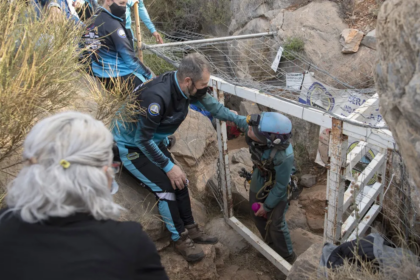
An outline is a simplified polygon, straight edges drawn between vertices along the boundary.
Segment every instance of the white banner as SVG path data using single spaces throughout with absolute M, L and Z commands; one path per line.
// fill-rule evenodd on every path
M 304 77 L 302 88 L 299 98 L 299 102 L 305 104 L 347 117 L 348 116 L 372 97 L 367 94 L 363 94 L 350 90 L 344 89 L 344 90 L 332 88 L 332 87 L 325 85 L 318 81 L 308 72 Z M 323 127 L 320 130 L 319 145 L 317 155 L 315 162 L 323 166 L 325 166 L 328 160 L 328 154 L 330 135 L 330 129 Z M 372 146 L 368 145 L 370 149 L 369 151 L 353 169 L 353 173 L 360 173 L 364 168 L 374 157 L 377 152 Z M 377 105 L 369 116 L 365 116 L 367 124 L 374 125 L 382 121 L 382 117 L 379 112 L 379 106 Z M 348 142 L 349 146 L 348 147 L 347 153 L 351 151 L 357 144 L 359 140 L 349 137 Z M 369 186 L 375 182 L 376 176 L 369 182 Z

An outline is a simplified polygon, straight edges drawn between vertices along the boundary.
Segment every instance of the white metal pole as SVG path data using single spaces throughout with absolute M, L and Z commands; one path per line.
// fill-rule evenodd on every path
M 231 36 L 214 38 L 206 39 L 194 40 L 178 42 L 169 43 L 161 44 L 147 45 L 143 44 L 144 48 L 147 49 L 178 46 L 183 45 L 199 44 L 203 43 L 216 42 L 228 41 L 232 40 L 247 39 L 259 37 L 275 35 L 277 33 L 275 32 L 266 32 L 262 33 L 250 34 L 245 35 Z
M 343 123 L 341 120 L 333 119 L 332 122 L 331 138 L 329 146 L 329 153 L 330 161 L 328 173 L 328 197 L 327 195 L 328 209 L 326 215 L 326 227 L 324 230 L 324 241 L 336 244 L 335 243 L 340 241 L 341 237 L 341 231 L 343 211 L 343 204 L 345 187 L 346 163 L 346 155 L 348 139 L 348 136 L 343 135 Z

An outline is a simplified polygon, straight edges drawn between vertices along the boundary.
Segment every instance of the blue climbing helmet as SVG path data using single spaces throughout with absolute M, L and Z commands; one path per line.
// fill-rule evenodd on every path
M 255 135 L 259 141 L 270 146 L 289 144 L 289 141 L 292 135 L 292 124 L 289 118 L 277 112 L 264 112 L 260 114 L 253 114 L 247 116 L 247 122 L 249 126 L 251 126 Z

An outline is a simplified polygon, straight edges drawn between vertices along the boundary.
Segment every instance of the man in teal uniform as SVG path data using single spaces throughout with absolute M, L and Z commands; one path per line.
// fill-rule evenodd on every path
M 183 58 L 177 71 L 165 73 L 151 80 L 144 83 L 137 88 L 138 98 L 136 103 L 138 107 L 138 120 L 134 122 L 128 122 L 122 123 L 117 119 L 113 131 L 114 139 L 118 147 L 119 157 L 125 168 L 140 181 L 141 185 L 153 193 L 158 201 L 157 206 L 162 218 L 171 234 L 175 249 L 179 253 L 188 261 L 199 261 L 205 257 L 204 252 L 198 244 L 214 244 L 218 242 L 217 238 L 204 234 L 195 222 L 191 208 L 191 203 L 188 188 L 188 181 L 185 174 L 175 162 L 168 150 L 168 137 L 175 132 L 186 118 L 191 104 L 210 112 L 215 118 L 227 121 L 233 121 L 241 118 L 222 105 L 208 93 L 208 85 L 210 78 L 211 66 L 204 56 L 194 52 Z
M 132 22 L 131 15 L 131 9 L 138 1 L 138 8 L 140 20 L 143 22 L 150 32 L 155 38 L 157 43 L 162 44 L 163 42 L 161 36 L 157 31 L 154 25 L 151 20 L 143 1 L 144 0 L 127 0 L 126 3 L 126 11 L 123 19 L 125 22 L 125 28 L 130 31 L 129 38 L 133 38 Z M 75 5 L 77 9 L 81 9 L 84 5 L 88 5 L 89 9 L 95 13 L 99 7 L 98 2 L 98 0 L 74 0 L 77 4 Z M 86 16 L 84 19 L 86 20 L 90 16 Z

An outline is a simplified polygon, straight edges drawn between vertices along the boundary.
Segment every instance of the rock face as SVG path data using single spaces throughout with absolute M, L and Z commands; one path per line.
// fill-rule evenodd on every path
M 306 216 L 306 212 L 302 207 L 297 200 L 292 200 L 289 207 L 287 212 L 286 213 L 286 220 L 289 230 L 300 228 L 305 230 L 309 230 L 309 228 L 307 224 Z
M 319 244 L 323 242 L 323 237 L 320 236 L 300 228 L 295 228 L 297 229 L 290 230 L 290 233 L 292 241 L 293 248 L 297 256 L 299 256 L 305 252 L 312 244 Z
M 323 245 L 321 242 L 314 244 L 302 254 L 298 257 L 288 275 L 287 280 L 297 280 L 312 279 L 316 279 L 316 273 L 319 266 L 319 262 L 321 257 Z
M 420 160 L 420 112 L 419 108 L 420 104 L 420 30 L 419 26 L 420 22 L 419 14 L 420 8 L 417 1 L 389 0 L 383 4 L 378 15 L 377 36 L 377 42 L 378 60 L 375 71 L 375 80 L 381 104 L 380 110 L 392 132 L 409 172 L 412 176 L 416 185 L 420 187 Z
M 239 114 L 245 116 L 252 114 L 260 114 L 261 112 L 258 106 L 258 104 L 248 101 L 242 101 L 240 105 L 240 109 Z
M 190 189 L 199 199 L 204 192 L 207 182 L 216 172 L 216 167 L 218 155 L 217 140 L 217 135 L 209 119 L 201 114 L 193 110 L 190 110 L 188 115 L 175 134 L 176 140 L 176 144 L 172 147 L 170 151 L 175 159 L 181 166 L 190 182 Z
M 155 196 L 141 185 L 129 172 L 123 169 L 122 173 L 116 176 L 116 179 L 119 185 L 119 191 L 114 196 L 114 201 L 128 210 L 122 213 L 120 219 L 124 221 L 135 221 L 141 223 L 144 229 L 152 239 L 154 242 L 169 235 L 169 233 L 165 228 L 164 224 L 161 220 L 157 207 L 157 202 Z
M 229 151 L 229 157 L 230 161 L 229 166 L 231 179 L 232 195 L 233 202 L 235 210 L 239 211 L 243 214 L 249 215 L 249 205 L 248 201 L 249 193 L 249 186 L 248 182 L 245 190 L 244 183 L 245 179 L 239 176 L 238 172 L 243 168 L 249 172 L 253 171 L 252 170 L 252 163 L 250 154 L 247 148 L 242 148 L 235 150 Z M 206 193 L 207 197 L 212 197 L 215 187 L 218 183 L 217 174 L 214 174 L 207 184 L 206 189 Z
M 224 245 L 233 255 L 240 252 L 248 247 L 248 243 L 233 229 L 225 222 L 224 218 L 219 218 L 213 220 L 207 225 L 205 229 L 208 234 L 218 237 L 220 243 Z
M 231 34 L 239 29 L 243 27 L 249 22 L 256 18 L 260 18 L 264 19 L 265 15 L 269 12 L 273 13 L 274 12 L 290 7 L 290 6 L 303 5 L 309 2 L 308 0 L 257 0 L 259 1 L 251 0 L 232 0 L 231 3 L 231 9 L 234 16 L 230 25 L 229 30 Z
M 363 38 L 364 34 L 362 31 L 355 29 L 344 29 L 341 34 L 340 41 L 341 45 L 343 46 L 342 53 L 347 54 L 356 53 L 359 49 L 360 44 Z
M 251 1 L 233 0 L 232 4 L 234 17 L 230 26 L 230 34 L 247 34 L 272 30 L 278 31 L 278 41 L 283 42 L 288 38 L 299 38 L 303 40 L 305 57 L 318 67 L 331 73 L 340 80 L 357 87 L 369 87 L 373 85 L 372 72 L 375 56 L 374 50 L 366 47 L 360 48 L 357 53 L 350 55 L 345 55 L 341 52 L 342 48 L 339 42 L 341 31 L 349 28 L 343 21 L 338 5 L 331 1 L 314 1 L 296 10 L 289 9 L 281 10 L 291 5 L 299 7 L 310 1 Z M 251 66 L 246 63 L 246 52 L 243 52 L 242 57 L 238 57 L 238 77 L 243 78 L 254 77 L 258 80 L 260 71 L 255 74 Z M 259 56 L 274 57 L 278 47 L 274 47 L 270 49 L 260 49 L 252 54 L 255 60 L 259 59 Z M 344 86 L 321 72 L 314 73 L 325 83 L 338 88 Z M 246 44 L 252 44 L 252 40 L 247 40 Z M 233 45 L 234 49 L 242 46 Z
M 326 185 L 317 185 L 308 189 L 304 189 L 299 198 L 299 202 L 302 206 L 306 213 L 307 222 L 310 229 L 314 232 L 318 233 L 322 233 L 324 228 L 325 209 L 326 205 L 325 206 L 326 194 Z

